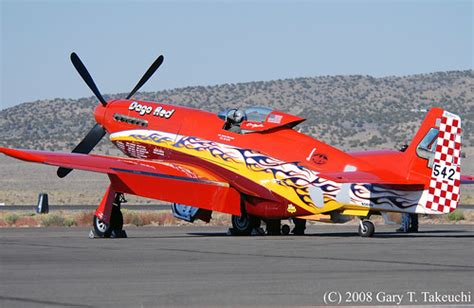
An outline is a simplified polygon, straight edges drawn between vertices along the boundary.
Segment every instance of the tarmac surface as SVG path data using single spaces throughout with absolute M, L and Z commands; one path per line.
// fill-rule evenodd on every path
M 356 226 L 317 225 L 309 227 L 305 236 L 260 236 L 242 237 L 228 236 L 224 227 L 127 227 L 129 239 L 88 239 L 88 228 L 0 228 L 0 307 L 94 307 L 98 306 L 133 307 L 178 306 L 198 305 L 203 306 L 322 305 L 326 303 L 395 305 L 399 302 L 403 304 L 474 304 L 474 225 L 422 225 L 418 234 L 398 234 L 393 232 L 394 226 L 377 226 L 374 238 L 360 238 L 355 232 Z M 447 301 L 440 302 L 445 294 L 453 296 Z

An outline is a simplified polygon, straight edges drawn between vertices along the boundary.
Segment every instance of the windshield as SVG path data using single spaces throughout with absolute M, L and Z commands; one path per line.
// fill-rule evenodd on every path
M 250 107 L 245 110 L 245 112 L 247 117 L 247 121 L 256 122 L 264 122 L 267 117 L 272 111 L 272 109 L 265 107 Z
M 244 110 L 245 112 L 246 119 L 247 121 L 256 122 L 264 122 L 269 114 L 271 113 L 273 109 L 267 107 L 253 106 L 254 107 L 249 107 Z M 231 109 L 227 109 L 222 111 L 217 115 L 222 119 L 225 120 L 228 113 Z

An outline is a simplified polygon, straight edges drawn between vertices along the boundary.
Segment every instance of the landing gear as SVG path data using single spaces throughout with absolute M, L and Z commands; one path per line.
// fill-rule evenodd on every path
M 252 231 L 259 228 L 261 224 L 261 220 L 257 217 L 246 214 L 242 214 L 241 216 L 232 215 L 231 222 L 232 220 L 232 227 L 233 227 L 230 231 L 232 235 L 251 235 Z
M 306 227 L 306 221 L 305 219 L 293 218 L 292 219 L 295 226 L 292 232 L 295 235 L 304 235 L 304 234 Z
M 266 231 L 267 235 L 281 235 L 281 220 L 277 219 L 269 219 L 265 221 L 266 225 Z
M 229 229 L 229 235 L 274 235 L 288 235 L 292 233 L 296 235 L 303 235 L 306 228 L 306 220 L 292 218 L 295 225 L 292 231 L 288 224 L 282 224 L 280 219 L 268 219 L 264 221 L 266 226 L 265 231 L 260 227 L 261 223 L 261 219 L 257 217 L 245 214 L 241 216 L 233 215 L 231 220 L 232 222 L 232 228 Z
M 279 219 L 274 219 L 272 220 L 266 220 L 266 227 L 267 235 L 289 235 L 291 230 L 289 225 L 287 224 L 281 224 L 281 220 Z M 293 234 L 297 235 L 304 234 L 304 232 L 306 220 L 304 220 L 298 219 L 298 223 L 295 222 L 295 227 L 292 232 Z M 295 232 L 296 229 L 296 234 Z
M 112 206 L 111 214 L 110 219 L 110 223 L 108 224 L 95 215 L 94 214 L 93 221 L 93 233 L 89 233 L 89 237 L 112 238 L 126 238 L 127 236 L 126 232 L 123 229 L 123 215 L 120 208 L 122 203 L 126 202 L 126 201 L 122 193 L 116 193 Z
M 360 220 L 359 228 L 358 230 L 358 234 L 362 237 L 370 237 L 374 234 L 375 228 L 374 224 L 371 221 L 367 220 Z
M 288 235 L 290 232 L 290 226 L 286 224 L 282 226 L 281 229 L 281 234 L 284 235 Z

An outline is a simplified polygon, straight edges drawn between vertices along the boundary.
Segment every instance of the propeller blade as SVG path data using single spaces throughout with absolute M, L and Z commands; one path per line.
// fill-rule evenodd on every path
M 86 68 L 76 53 L 72 52 L 70 58 L 72 63 L 78 72 L 79 74 L 95 95 L 105 108 L 107 104 L 106 100 L 104 99 L 99 90 L 95 84 L 91 76 Z
M 100 125 L 96 124 L 88 133 L 82 141 L 73 149 L 72 153 L 77 153 L 86 154 L 90 153 L 95 146 L 96 146 L 106 133 L 105 129 Z M 57 169 L 57 174 L 60 178 L 64 177 L 72 171 L 72 169 L 61 167 Z
M 163 62 L 164 58 L 161 54 L 153 63 L 146 72 L 140 80 L 135 87 L 129 94 L 126 98 L 126 99 L 130 99 L 147 81 L 154 73 L 160 66 Z

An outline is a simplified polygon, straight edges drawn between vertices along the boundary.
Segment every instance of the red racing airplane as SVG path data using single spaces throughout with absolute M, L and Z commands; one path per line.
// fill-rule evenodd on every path
M 329 222 L 345 222 L 356 216 L 360 218 L 359 235 L 369 238 L 374 232 L 374 225 L 369 219 L 371 215 L 398 212 L 429 214 L 442 214 L 454 211 L 459 203 L 460 183 L 474 183 L 473 176 L 460 176 L 461 120 L 459 116 L 439 108 L 430 109 L 411 143 L 402 151 L 391 150 L 358 152 L 344 152 L 311 137 L 296 131 L 294 127 L 306 119 L 266 107 L 227 110 L 217 114 L 185 107 L 154 102 L 132 100 L 133 96 L 163 62 L 163 56 L 158 57 L 126 99 L 106 101 L 79 57 L 73 52 L 70 61 L 100 102 L 93 112 L 97 123 L 71 153 L 66 153 L 0 148 L 0 152 L 22 160 L 59 167 L 57 175 L 62 178 L 74 169 L 105 173 L 110 178 L 110 184 L 94 215 L 93 224 L 95 235 L 102 237 L 125 237 L 120 206 L 127 194 L 171 202 L 175 216 L 192 222 L 195 218 L 210 221 L 212 210 L 232 214 L 232 229 L 234 234 L 248 235 L 264 221 L 269 234 L 289 233 L 289 225 L 281 226 L 281 220 L 291 218 L 295 223 L 294 234 L 304 234 L 304 220 L 317 218 Z M 108 132 L 111 140 L 128 158 L 88 154 Z

